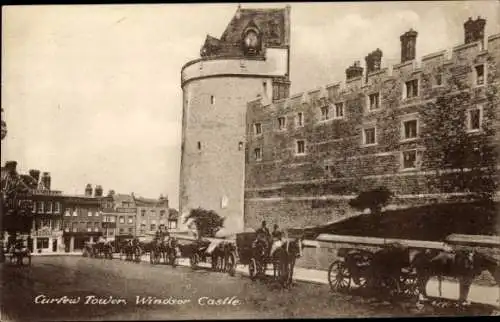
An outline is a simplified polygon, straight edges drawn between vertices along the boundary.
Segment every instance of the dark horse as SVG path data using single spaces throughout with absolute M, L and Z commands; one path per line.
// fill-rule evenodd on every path
M 142 254 L 143 254 L 143 247 L 145 246 L 141 246 L 141 243 L 137 240 L 139 239 L 133 239 L 133 240 L 126 242 L 122 249 L 122 254 L 124 254 L 126 260 L 137 261 L 135 262 L 140 262 Z
M 417 282 L 421 300 L 427 299 L 426 286 L 430 278 L 434 276 L 438 278 L 439 286 L 439 295 L 442 295 L 441 285 L 443 276 L 452 277 L 458 279 L 459 285 L 459 304 L 470 304 L 467 300 L 472 281 L 484 271 L 489 271 L 499 286 L 500 281 L 499 262 L 492 257 L 477 251 L 471 251 L 459 249 L 454 251 L 434 250 L 429 250 L 418 252 L 413 259 L 412 264 L 416 271 L 417 275 Z
M 277 277 L 283 286 L 287 287 L 291 285 L 293 281 L 293 274 L 296 261 L 297 258 L 302 256 L 303 243 L 302 242 L 304 238 L 302 235 L 301 237 L 292 239 L 286 238 L 283 244 L 276 249 L 273 254 L 272 257 L 274 276 Z

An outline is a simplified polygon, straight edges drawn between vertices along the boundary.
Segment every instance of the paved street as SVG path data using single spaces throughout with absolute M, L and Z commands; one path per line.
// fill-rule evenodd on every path
M 185 267 L 155 266 L 145 262 L 139 264 L 117 260 L 92 259 L 74 256 L 65 256 L 53 257 L 34 257 L 32 267 L 17 267 L 7 264 L 1 264 L 2 277 L 2 321 L 78 320 L 201 319 L 329 317 L 405 316 L 439 314 L 491 314 L 486 309 L 473 308 L 467 312 L 438 311 L 430 306 L 419 311 L 410 303 L 392 303 L 345 294 L 332 294 L 327 286 L 297 282 L 290 290 L 284 290 L 271 283 L 253 282 L 245 276 L 238 275 L 231 277 L 226 274 L 210 272 L 202 269 L 195 271 Z M 136 304 L 137 295 L 145 300 L 149 296 L 159 299 L 166 299 L 165 304 Z M 117 304 L 91 304 L 99 299 L 111 299 Z M 60 299 L 62 303 L 43 304 L 51 299 Z M 213 299 L 222 299 L 223 305 L 213 305 Z

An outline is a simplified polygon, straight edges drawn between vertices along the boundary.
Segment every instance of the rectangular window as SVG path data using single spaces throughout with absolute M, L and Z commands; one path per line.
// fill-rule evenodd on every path
M 90 216 L 88 217 L 93 216 L 92 211 L 88 211 L 88 216 Z
M 110 216 L 109 220 L 110 218 L 110 222 L 114 223 L 116 221 L 116 217 L 114 216 Z
M 255 123 L 254 126 L 254 131 L 255 135 L 259 135 L 262 134 L 262 130 L 261 123 Z
M 214 105 L 215 103 L 215 98 L 212 94 L 210 97 L 210 101 L 211 105 Z
M 478 108 L 469 109 L 467 112 L 467 127 L 468 131 L 477 131 L 481 130 L 482 124 L 482 108 L 478 107 Z
M 58 213 L 56 214 L 60 213 L 60 202 L 55 202 L 54 207 L 55 205 L 54 213 Z
M 38 211 L 39 213 L 43 213 L 44 211 L 44 203 L 43 201 L 39 201 L 38 204 Z
M 72 211 L 68 208 L 66 208 L 65 212 L 65 216 L 71 216 L 71 212 L 69 211 Z
M 91 227 L 87 227 L 87 232 L 91 232 L 92 230 L 92 228 Z
M 441 86 L 442 84 L 442 74 L 440 73 L 438 74 L 436 74 L 435 77 L 435 86 Z
M 144 217 L 146 212 L 147 211 L 143 209 L 142 211 L 141 209 L 141 217 Z
M 73 209 L 73 215 L 74 217 L 78 216 L 78 213 L 76 209 L 77 208 Z
M 152 231 L 156 230 L 156 225 L 155 224 L 151 224 L 150 226 L 150 230 Z
M 131 235 L 133 231 L 133 228 L 130 227 L 129 229 L 128 227 L 128 231 Z
M 128 222 L 129 224 L 133 223 L 133 217 L 131 216 L 128 217 Z
M 418 124 L 417 120 L 409 120 L 403 122 L 403 139 L 410 139 L 417 138 L 418 134 Z
M 296 142 L 296 154 L 305 154 L 305 142 L 304 140 L 300 140 Z
M 263 92 L 267 97 L 267 82 L 263 82 L 262 86 L 263 84 Z
M 124 228 L 120 228 L 119 230 L 120 234 L 123 234 L 124 232 Z
M 376 131 L 375 127 L 369 127 L 371 128 L 367 128 L 363 129 L 363 144 L 365 145 L 369 145 L 376 144 Z
M 335 118 L 340 119 L 338 118 L 343 118 L 344 114 L 344 103 L 336 103 L 335 106 Z
M 406 93 L 405 99 L 406 98 L 412 98 L 418 96 L 418 79 L 414 79 L 405 83 Z
M 475 81 L 476 85 L 481 85 L 485 84 L 485 74 L 484 65 L 479 65 L 475 66 Z
M 279 117 L 278 120 L 278 126 L 279 130 L 285 130 L 286 126 L 286 118 L 284 117 Z
M 303 114 L 302 112 L 298 112 L 297 115 L 297 125 L 298 127 L 302 127 L 303 125 Z
M 46 211 L 47 213 L 51 213 L 52 211 L 52 202 L 46 202 Z
M 168 228 L 171 229 L 176 229 L 177 227 L 177 222 L 175 221 L 169 221 L 168 224 Z
M 329 118 L 329 106 L 324 106 L 322 107 L 321 108 L 321 120 L 324 121 L 328 120 Z
M 160 217 L 164 217 L 165 215 L 165 210 L 160 210 Z
M 403 169 L 415 169 L 417 166 L 417 151 L 415 150 L 410 150 L 402 152 L 402 165 Z
M 370 111 L 379 109 L 380 105 L 380 97 L 379 93 L 374 93 L 369 95 L 369 109 Z
M 37 212 L 37 203 L 35 202 L 33 202 L 32 212 L 35 213 Z
M 255 148 L 254 151 L 254 156 L 256 161 L 260 161 L 262 160 L 262 156 L 261 149 L 259 148 Z
M 201 142 L 199 141 L 198 140 L 197 145 L 198 150 L 201 150 Z
M 121 224 L 125 223 L 125 218 L 122 216 L 120 216 L 119 219 L 119 223 Z

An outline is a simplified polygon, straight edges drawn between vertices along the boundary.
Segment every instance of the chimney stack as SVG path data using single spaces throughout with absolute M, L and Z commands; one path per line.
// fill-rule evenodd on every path
M 40 180 L 40 172 L 39 170 L 31 169 L 30 171 L 29 169 L 29 174 L 37 183 L 38 184 Z
M 103 189 L 101 185 L 97 185 L 94 191 L 94 196 L 97 197 L 102 197 L 103 195 Z
M 85 196 L 87 196 L 91 197 L 93 192 L 93 188 L 92 188 L 91 184 L 87 184 L 85 190 Z
M 381 69 L 381 65 L 382 51 L 378 48 L 374 51 L 373 51 L 366 56 L 365 59 L 366 64 L 367 74 L 377 71 Z
M 346 80 L 349 80 L 354 78 L 361 77 L 363 74 L 363 69 L 360 65 L 360 61 L 355 61 L 353 65 L 349 66 L 346 70 Z
M 41 181 L 46 190 L 50 190 L 51 188 L 51 177 L 49 172 L 43 172 L 42 176 Z
M 416 56 L 416 39 L 418 34 L 415 30 L 411 29 L 408 31 L 400 36 L 401 44 L 401 63 L 408 61 L 414 60 Z
M 478 16 L 476 20 L 473 20 L 470 16 L 469 18 L 464 24 L 464 38 L 465 44 L 472 43 L 472 42 L 481 41 L 481 44 L 485 43 L 484 42 L 484 32 L 486 21 L 485 19 Z
M 9 174 L 14 174 L 16 173 L 17 163 L 16 161 L 6 161 L 5 165 L 5 169 L 7 170 Z

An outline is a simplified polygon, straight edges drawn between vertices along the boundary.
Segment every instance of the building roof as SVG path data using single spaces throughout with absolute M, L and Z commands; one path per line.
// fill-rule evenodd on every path
M 128 194 L 114 194 L 112 197 L 114 202 L 134 202 L 134 198 L 132 195 Z
M 168 207 L 168 199 L 158 199 L 139 197 L 134 197 L 135 202 L 137 206 L 141 206 L 160 207 Z
M 266 9 L 243 9 L 239 7 L 235 14 L 223 33 L 220 39 L 207 35 L 205 42 L 201 50 L 201 56 L 207 56 L 226 57 L 230 56 L 235 57 L 242 56 L 243 52 L 241 47 L 244 31 L 250 28 L 256 29 L 262 37 L 262 45 L 267 46 L 289 46 L 289 7 L 284 8 Z

